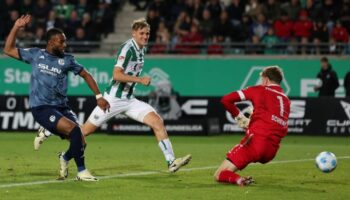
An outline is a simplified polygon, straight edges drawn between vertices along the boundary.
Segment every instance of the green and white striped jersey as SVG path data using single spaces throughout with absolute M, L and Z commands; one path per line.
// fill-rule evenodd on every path
M 122 44 L 118 50 L 116 57 L 116 63 L 114 67 L 119 67 L 124 69 L 124 73 L 128 75 L 137 77 L 141 74 L 142 68 L 144 64 L 144 56 L 147 48 L 140 49 L 137 45 L 133 38 L 129 40 Z M 124 99 L 134 98 L 133 94 L 136 84 L 131 82 L 119 82 L 112 79 L 110 83 L 105 90 L 109 95 Z

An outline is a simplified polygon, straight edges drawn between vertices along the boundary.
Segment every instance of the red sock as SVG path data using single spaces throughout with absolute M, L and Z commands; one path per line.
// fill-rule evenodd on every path
M 219 175 L 219 180 L 217 181 L 222 182 L 226 182 L 234 184 L 237 184 L 237 182 L 240 178 L 241 177 L 237 174 L 229 170 L 225 170 L 221 171 Z

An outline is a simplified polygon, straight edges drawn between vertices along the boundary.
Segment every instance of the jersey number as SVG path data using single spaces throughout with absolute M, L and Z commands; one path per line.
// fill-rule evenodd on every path
M 277 96 L 278 102 L 279 100 L 280 110 L 280 116 L 283 117 L 284 111 L 284 105 L 282 96 Z

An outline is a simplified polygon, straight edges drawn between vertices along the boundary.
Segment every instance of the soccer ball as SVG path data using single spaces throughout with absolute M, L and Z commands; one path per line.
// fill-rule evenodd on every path
M 329 173 L 333 171 L 336 168 L 337 164 L 337 160 L 335 155 L 331 152 L 324 151 L 319 154 L 318 155 L 316 158 L 316 167 L 321 170 L 321 171 L 325 173 Z

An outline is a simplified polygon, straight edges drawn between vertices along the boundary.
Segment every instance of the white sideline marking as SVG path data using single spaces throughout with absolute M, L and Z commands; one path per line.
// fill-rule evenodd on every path
M 30 182 L 16 183 L 0 185 L 0 188 L 8 188 L 26 186 L 40 185 L 44 184 L 57 183 L 63 183 L 73 181 L 76 179 L 68 179 L 64 181 L 54 180 L 38 181 Z M 158 174 L 165 173 L 170 173 L 166 171 L 147 171 L 145 172 L 135 172 L 123 174 L 119 174 L 106 176 L 98 177 L 100 180 L 107 179 L 119 178 L 124 177 L 141 176 Z M 293 163 L 310 161 L 314 161 L 314 158 L 310 159 L 287 160 L 277 161 L 273 161 L 267 164 L 276 164 Z M 185 172 L 202 170 L 213 169 L 217 168 L 219 166 L 208 166 L 204 167 L 186 168 L 179 170 L 181 171 L 185 171 Z M 340 159 L 350 159 L 350 156 L 340 156 L 342 157 L 337 157 L 338 161 Z M 250 164 L 253 165 L 257 163 L 255 163 Z

